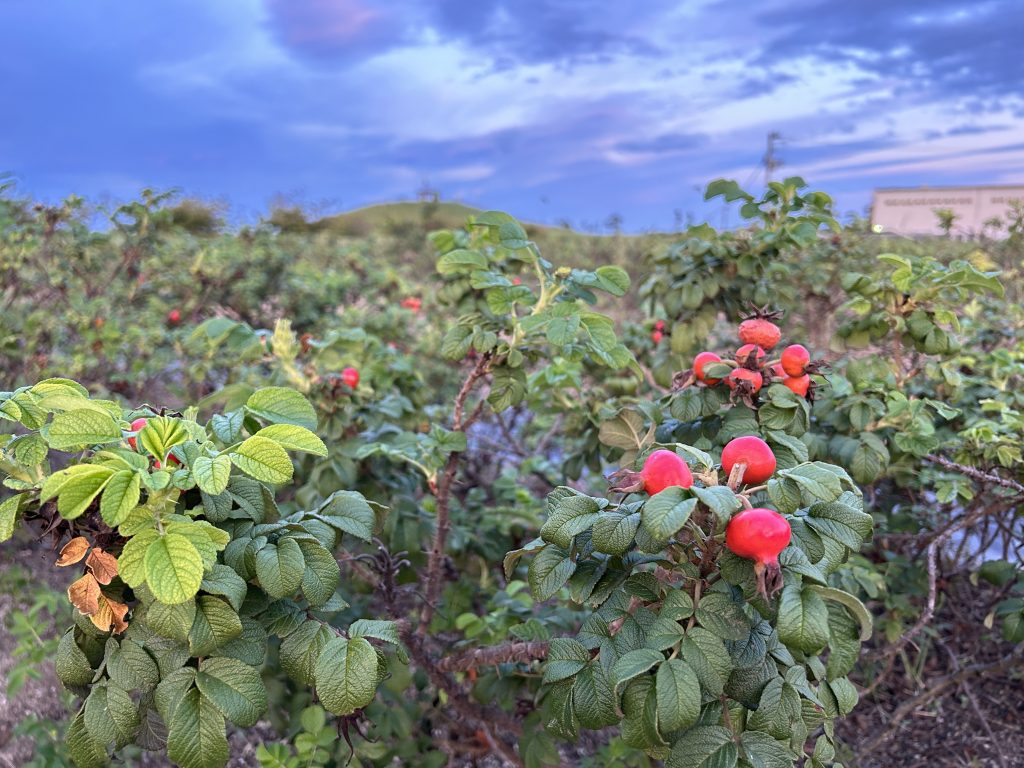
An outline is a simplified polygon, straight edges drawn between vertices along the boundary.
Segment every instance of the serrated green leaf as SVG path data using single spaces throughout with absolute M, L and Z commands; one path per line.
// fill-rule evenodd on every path
M 221 598 L 202 594 L 196 601 L 196 614 L 188 636 L 189 649 L 193 656 L 208 656 L 228 642 L 242 634 L 242 622 L 237 612 L 232 609 L 228 603 Z
M 298 590 L 302 582 L 305 571 L 305 559 L 296 540 L 286 537 L 279 540 L 277 544 L 268 544 L 256 554 L 255 571 L 261 587 L 270 597 L 277 599 L 289 596 Z
M 169 758 L 182 768 L 223 768 L 229 757 L 229 748 L 225 733 L 225 722 L 222 714 L 198 689 L 193 688 L 183 696 L 175 709 L 169 725 L 167 750 Z
M 555 545 L 549 545 L 539 552 L 530 563 L 528 570 L 528 580 L 535 600 L 542 602 L 551 598 L 568 580 L 575 570 L 575 564 L 565 551 Z
M 269 387 L 259 389 L 250 396 L 246 403 L 247 410 L 258 418 L 277 424 L 289 424 L 313 430 L 317 428 L 317 419 L 315 411 L 306 398 L 296 391 L 282 387 Z
M 684 733 L 681 738 L 674 743 L 671 753 L 665 763 L 665 768 L 735 768 L 739 758 L 738 750 L 731 732 L 726 727 L 716 726 L 699 726 Z
M 274 484 L 281 484 L 291 480 L 294 470 L 292 462 L 287 453 L 279 444 L 264 437 L 254 436 L 246 440 L 229 454 L 231 462 L 248 475 L 257 480 Z
M 203 577 L 204 566 L 202 558 L 190 540 L 179 534 L 171 533 L 157 538 L 146 550 L 144 561 L 146 582 L 156 599 L 163 603 L 172 604 L 183 603 L 193 598 L 198 591 Z
M 783 588 L 779 603 L 777 628 L 780 640 L 788 646 L 809 654 L 817 653 L 827 644 L 829 636 L 828 629 L 828 612 L 822 597 L 813 590 L 812 586 L 803 587 L 797 584 L 790 584 Z
M 141 477 L 139 473 L 131 470 L 121 470 L 112 475 L 104 488 L 100 506 L 100 513 L 102 518 L 110 527 L 115 528 L 125 521 L 130 513 L 139 503 L 141 487 Z
M 314 670 L 316 692 L 325 709 L 337 715 L 347 715 L 368 705 L 374 697 L 378 680 L 378 656 L 367 640 L 359 637 L 354 638 L 332 637 L 321 651 Z
M 107 413 L 84 408 L 80 408 L 57 414 L 43 435 L 50 447 L 59 450 L 121 441 L 122 436 L 121 429 L 113 418 Z
M 192 473 L 198 487 L 205 493 L 216 496 L 224 492 L 227 488 L 230 480 L 231 466 L 232 461 L 229 455 L 221 454 L 214 457 L 204 456 L 197 457 L 191 466 Z
M 696 506 L 698 500 L 692 497 L 686 489 L 672 486 L 649 498 L 645 503 L 641 511 L 641 523 L 656 539 L 670 539 L 685 525 Z
M 218 657 L 205 659 L 201 662 L 196 677 L 196 684 L 201 693 L 218 709 L 225 718 L 243 727 L 254 726 L 267 708 L 267 694 L 265 686 L 258 670 L 233 658 Z
M 701 699 L 701 691 L 699 678 L 691 666 L 682 659 L 674 658 L 661 663 L 656 674 L 656 690 L 659 728 L 665 733 L 689 727 L 696 723 L 700 715 Z
M 591 539 L 595 550 L 599 552 L 616 555 L 624 554 L 632 544 L 640 523 L 640 513 L 624 515 L 614 512 L 606 512 L 598 515 L 593 527 Z

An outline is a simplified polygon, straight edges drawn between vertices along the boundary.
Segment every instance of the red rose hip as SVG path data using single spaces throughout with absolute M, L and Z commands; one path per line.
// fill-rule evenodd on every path
M 721 362 L 721 357 L 714 353 L 705 351 L 695 356 L 693 368 L 697 380 L 709 386 L 714 386 L 722 380 L 715 378 L 706 378 L 704 374 L 704 367 L 710 363 Z
M 786 346 L 782 353 L 780 361 L 783 369 L 787 375 L 794 377 L 802 376 L 805 372 L 805 367 L 810 361 L 810 355 L 807 349 L 803 345 L 797 344 Z
M 778 556 L 791 542 L 791 528 L 787 520 L 775 510 L 764 508 L 751 508 L 743 511 L 733 517 L 727 525 L 726 534 L 726 547 L 738 556 L 754 560 L 759 592 L 766 598 L 778 591 L 782 584 Z
M 731 389 L 735 389 L 742 384 L 746 387 L 753 393 L 759 392 L 763 384 L 763 378 L 761 373 L 744 368 L 736 368 L 731 372 L 726 380 L 728 385 Z
M 792 391 L 797 394 L 805 397 L 808 392 L 810 384 L 810 376 L 806 374 L 798 377 L 786 377 L 782 383 Z
M 147 418 L 138 418 L 131 422 L 130 429 L 133 432 L 138 433 L 147 423 Z M 129 436 L 126 441 L 132 449 L 137 450 L 137 436 Z
M 766 350 L 774 348 L 781 338 L 781 330 L 772 322 L 763 318 L 752 318 L 742 322 L 739 327 L 739 338 L 745 344 L 753 344 L 761 347 Z
M 731 474 L 734 466 L 741 464 L 746 465 L 740 478 L 740 483 L 753 484 L 762 483 L 770 478 L 776 469 L 776 459 L 771 449 L 765 441 L 755 436 L 744 436 L 733 439 L 725 446 L 722 452 L 722 467 L 727 474 Z
M 765 350 L 759 346 L 754 344 L 745 344 L 737 350 L 735 357 L 736 361 L 741 365 L 747 365 L 752 362 L 757 365 L 760 366 L 766 355 Z M 751 359 L 752 354 L 754 356 L 752 361 Z
M 640 473 L 644 491 L 651 495 L 658 493 L 669 487 L 676 486 L 687 488 L 691 487 L 693 483 L 692 473 L 684 460 L 672 451 L 661 449 L 655 451 L 648 456 Z
M 357 388 L 360 380 L 360 375 L 358 370 L 352 367 L 345 367 L 341 373 L 341 378 L 344 384 L 353 390 Z

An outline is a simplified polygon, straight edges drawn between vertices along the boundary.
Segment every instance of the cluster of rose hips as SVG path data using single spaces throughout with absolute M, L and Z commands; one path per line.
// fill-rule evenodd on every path
M 781 338 L 781 332 L 778 326 L 765 317 L 757 316 L 744 320 L 739 327 L 739 337 L 743 345 L 736 351 L 734 361 L 723 360 L 720 356 L 712 352 L 700 352 L 694 359 L 693 372 L 697 381 L 709 386 L 718 385 L 723 379 L 709 376 L 705 371 L 706 365 L 721 364 L 732 367 L 731 372 L 723 378 L 729 388 L 747 395 L 754 395 L 767 383 L 778 380 L 796 394 L 806 398 L 813 391 L 810 374 L 818 371 L 818 363 L 812 363 L 807 349 L 802 344 L 793 344 L 783 348 L 779 360 L 767 360 L 768 352 L 775 348 Z
M 766 508 L 752 508 L 742 494 L 746 508 L 732 517 L 726 527 L 725 546 L 737 556 L 753 560 L 759 592 L 767 598 L 781 587 L 781 576 L 778 556 L 791 542 L 791 528 L 784 516 L 774 510 Z M 768 444 L 758 436 L 743 436 L 731 440 L 722 451 L 721 466 L 728 479 L 729 486 L 735 489 L 743 485 L 757 486 L 766 482 L 774 473 L 777 465 L 775 456 Z M 695 480 L 685 460 L 673 451 L 660 448 L 649 455 L 639 473 L 628 473 L 633 483 L 621 489 L 638 490 L 653 495 L 673 486 L 690 488 Z
M 651 338 L 655 345 L 660 344 L 664 336 L 665 324 L 664 320 L 657 320 L 654 325 L 654 329 L 651 334 Z

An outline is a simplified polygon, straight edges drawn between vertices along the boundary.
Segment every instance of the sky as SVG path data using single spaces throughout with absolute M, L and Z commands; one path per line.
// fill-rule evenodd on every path
M 22 193 L 52 202 L 72 193 L 98 200 L 130 200 L 143 188 L 171 189 L 227 205 L 238 220 L 253 219 L 281 200 L 325 213 L 414 196 L 425 185 L 447 198 L 507 211 L 524 220 L 596 229 L 616 213 L 628 231 L 671 228 L 680 219 L 721 223 L 719 207 L 701 201 L 701 191 L 713 178 L 734 178 L 756 191 L 765 181 L 761 161 L 768 132 L 778 131 L 779 176 L 794 174 L 834 196 L 839 212 L 864 212 L 874 187 L 1024 182 L 1024 10 L 1020 0 L 662 0 L 182 0 L 143 3 L 125 0 L 0 0 L 0 171 L 13 174 Z

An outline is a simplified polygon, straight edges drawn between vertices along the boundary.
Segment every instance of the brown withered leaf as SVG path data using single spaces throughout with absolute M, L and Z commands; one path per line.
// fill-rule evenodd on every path
M 61 550 L 56 565 L 60 567 L 65 567 L 79 562 L 85 555 L 91 543 L 84 536 L 78 536 L 69 541 Z
M 115 557 L 98 548 L 94 548 L 86 560 L 86 565 L 90 570 L 100 584 L 107 585 L 118 573 L 118 562 Z
M 125 617 L 129 609 L 127 605 L 101 595 L 99 599 L 99 607 L 96 613 L 91 615 L 90 619 L 95 626 L 103 632 L 109 631 L 113 628 L 115 634 L 121 634 L 129 627 Z
M 83 615 L 91 616 L 99 610 L 100 587 L 95 577 L 91 573 L 87 573 L 68 587 L 67 593 L 70 601 Z

